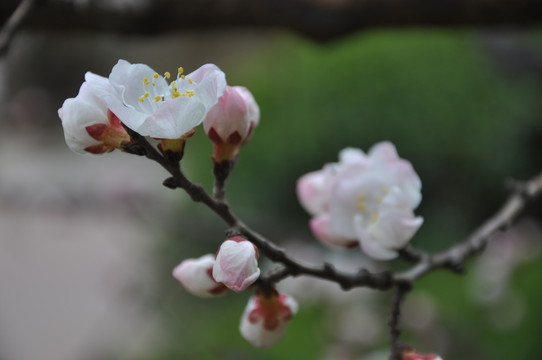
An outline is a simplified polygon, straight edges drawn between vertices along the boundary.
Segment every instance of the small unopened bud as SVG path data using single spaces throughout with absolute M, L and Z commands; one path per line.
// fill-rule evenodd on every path
M 280 340 L 285 334 L 287 326 L 291 318 L 297 311 L 298 306 L 296 301 L 291 297 L 285 294 L 274 291 L 270 294 L 266 295 L 261 291 L 257 291 L 255 295 L 250 298 L 242 316 L 240 326 L 240 331 L 243 337 L 254 346 L 261 348 L 270 347 Z
M 212 273 L 213 277 L 217 282 L 221 282 L 233 291 L 240 292 L 244 290 L 258 279 L 260 272 L 257 261 L 259 256 L 256 246 L 242 236 L 233 236 L 225 241 L 220 247 L 218 251 Z
M 223 95 L 219 98 L 218 103 L 214 105 L 208 113 L 204 121 L 204 130 L 207 135 L 214 143 L 214 150 L 213 159 L 216 163 L 220 163 L 224 161 L 234 161 L 238 154 L 241 146 L 247 142 L 259 121 L 260 113 L 258 106 L 249 90 L 244 87 L 231 87 L 227 86 Z
M 215 260 L 214 255 L 208 254 L 196 259 L 187 259 L 181 262 L 173 271 L 173 276 L 185 287 L 187 291 L 196 296 L 201 297 L 212 297 L 221 295 L 227 292 L 227 288 L 222 284 L 215 281 L 212 275 L 212 271 Z

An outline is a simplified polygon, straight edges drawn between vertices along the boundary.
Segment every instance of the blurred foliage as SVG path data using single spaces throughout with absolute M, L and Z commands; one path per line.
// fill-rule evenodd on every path
M 313 241 L 307 227 L 308 216 L 295 201 L 295 182 L 300 175 L 321 168 L 324 163 L 336 161 L 339 149 L 350 146 L 367 150 L 377 141 L 390 140 L 396 145 L 400 156 L 410 160 L 422 179 L 424 199 L 417 211 L 426 221 L 414 239 L 414 245 L 430 251 L 440 250 L 464 238 L 471 230 L 494 212 L 507 196 L 503 181 L 509 177 L 525 179 L 539 171 L 542 127 L 541 82 L 501 72 L 481 45 L 481 35 L 473 32 L 412 30 L 397 32 L 368 32 L 326 45 L 318 45 L 299 38 L 283 35 L 274 38 L 271 45 L 240 61 L 227 72 L 229 84 L 248 86 L 261 106 L 261 122 L 249 144 L 243 148 L 235 170 L 228 182 L 227 194 L 234 211 L 255 228 L 275 241 L 298 237 Z M 271 350 L 254 350 L 235 331 L 248 294 L 206 301 L 193 299 L 181 289 L 171 289 L 173 281 L 164 279 L 164 292 L 172 296 L 164 307 L 164 316 L 170 329 L 170 342 L 154 360 L 187 359 L 320 359 L 323 355 L 330 333 L 321 329 L 322 308 L 302 306 L 291 325 L 285 339 Z M 512 330 L 493 329 L 483 308 L 468 297 L 465 278 L 442 271 L 422 279 L 414 290 L 422 289 L 436 299 L 439 328 L 444 328 L 448 340 L 437 346 L 407 331 L 406 338 L 428 351 L 444 350 L 445 359 L 526 359 L 538 350 L 536 334 L 540 332 L 542 286 L 537 277 L 542 267 L 539 259 L 523 266 L 514 277 L 515 287 L 525 299 L 527 316 Z M 177 235 L 163 244 L 164 278 L 182 258 L 199 256 L 204 251 L 213 252 L 224 228 L 218 220 L 211 220 L 208 210 L 186 203 L 180 211 L 186 215 L 170 225 Z M 210 162 L 201 154 L 211 154 L 210 144 L 201 131 L 189 142 L 183 167 L 190 176 L 211 188 Z M 533 36 L 530 40 L 536 49 L 540 40 Z M 381 299 L 386 304 L 392 299 L 385 293 Z M 380 344 L 386 346 L 385 337 Z

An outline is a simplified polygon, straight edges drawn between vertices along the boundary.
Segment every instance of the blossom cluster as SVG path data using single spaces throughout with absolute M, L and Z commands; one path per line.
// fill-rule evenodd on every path
M 214 145 L 212 160 L 214 165 L 215 185 L 222 186 L 238 157 L 241 146 L 247 143 L 260 119 L 260 110 L 251 92 L 245 87 L 227 85 L 225 75 L 216 65 L 206 64 L 185 76 L 183 67 L 179 67 L 175 76 L 168 72 L 161 75 L 148 66 L 119 60 L 107 78 L 88 72 L 77 96 L 66 100 L 58 111 L 68 147 L 76 153 L 99 155 L 116 150 L 138 153 L 134 150 L 135 138 L 147 137 L 149 146 L 156 146 L 168 163 L 181 161 L 186 141 L 196 132 L 196 127 L 203 123 L 204 132 Z M 339 153 L 339 162 L 325 165 L 322 169 L 302 176 L 297 183 L 297 192 L 300 203 L 312 216 L 310 226 L 315 236 L 326 244 L 347 247 L 360 247 L 370 257 L 380 260 L 391 260 L 409 242 L 424 220 L 413 213 L 421 200 L 421 181 L 409 162 L 399 157 L 394 146 L 388 142 L 381 142 L 372 147 L 367 154 L 358 149 L 346 148 Z M 231 290 L 237 293 L 256 286 L 255 293 L 249 300 L 240 322 L 240 332 L 244 338 L 257 347 L 270 347 L 283 337 L 288 323 L 297 310 L 297 303 L 292 297 L 275 289 L 275 284 L 265 280 L 258 281 L 261 272 L 258 265 L 259 252 L 257 247 L 243 235 L 234 235 L 226 239 L 214 254 L 207 254 L 195 259 L 185 259 L 173 271 L 173 276 L 192 294 L 199 297 L 218 297 Z M 420 356 L 413 352 L 402 356 L 405 360 L 438 359 L 430 356 Z M 226 205 L 222 188 L 213 193 L 215 202 Z
M 196 259 L 187 259 L 181 262 L 173 271 L 173 276 L 193 295 L 206 298 L 224 295 L 229 289 L 238 292 L 245 290 L 257 280 L 260 274 L 257 261 L 259 255 L 256 246 L 242 236 L 233 236 L 222 243 L 216 255 L 208 254 Z M 240 332 L 251 344 L 257 347 L 268 347 L 274 344 L 282 338 L 286 330 L 287 325 L 292 316 L 297 310 L 297 303 L 292 297 L 274 290 L 268 293 L 258 289 L 255 295 L 250 298 L 241 319 Z
M 259 121 L 260 110 L 251 92 L 245 87 L 227 85 L 225 75 L 216 65 L 206 64 L 189 74 L 184 75 L 184 69 L 180 67 L 174 80 L 169 72 L 160 75 L 147 65 L 130 63 L 120 59 L 107 78 L 88 72 L 77 96 L 66 100 L 58 112 L 63 125 L 66 143 L 75 153 L 100 155 L 119 149 L 124 152 L 133 142 L 128 130 L 158 141 L 157 148 L 170 159 L 181 159 L 186 139 L 193 135 L 198 125 L 202 123 L 205 133 L 214 143 L 213 163 L 229 170 L 237 158 L 241 146 L 247 143 Z M 196 259 L 185 259 L 173 271 L 173 276 L 192 294 L 201 297 L 213 297 L 223 295 L 230 289 L 236 292 L 244 291 L 258 279 L 260 272 L 257 261 L 259 256 L 257 247 L 242 236 L 231 236 L 221 245 L 216 255 L 208 254 Z M 250 300 L 242 317 L 240 328 L 241 334 L 255 346 L 264 347 L 272 345 L 283 336 L 288 322 L 297 309 L 297 305 L 291 297 L 274 291 L 266 292 L 258 290 Z
M 206 64 L 186 76 L 182 67 L 178 68 L 176 78 L 168 84 L 168 80 L 172 79 L 171 73 L 165 72 L 162 76 L 145 64 L 131 64 L 124 60 L 119 60 L 107 78 L 88 72 L 77 96 L 66 100 L 58 113 L 61 118 L 67 145 L 75 152 L 85 154 L 103 154 L 117 149 L 122 150 L 132 141 L 125 127 L 141 135 L 160 140 L 159 149 L 163 151 L 170 150 L 180 152 L 183 148 L 185 138 L 192 135 L 195 127 L 204 122 L 205 132 L 215 144 L 215 158 L 219 160 L 231 160 L 238 155 L 240 146 L 247 142 L 259 120 L 259 108 L 249 90 L 243 87 L 231 87 L 227 85 L 224 73 L 215 64 Z
M 393 144 L 389 142 L 382 142 L 373 146 L 367 154 L 358 149 L 346 148 L 339 153 L 339 162 L 325 165 L 322 170 L 311 172 L 301 177 L 297 184 L 297 192 L 300 203 L 313 216 L 310 222 L 311 229 L 315 236 L 324 243 L 337 246 L 354 247 L 360 245 L 363 251 L 372 258 L 380 260 L 389 260 L 398 256 L 398 251 L 407 244 L 423 222 L 423 218 L 414 216 L 413 211 L 421 202 L 421 181 L 409 162 L 399 157 Z

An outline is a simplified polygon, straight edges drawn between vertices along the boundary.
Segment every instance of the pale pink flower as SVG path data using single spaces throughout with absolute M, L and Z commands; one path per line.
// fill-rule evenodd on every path
M 217 102 L 226 87 L 225 75 L 216 65 L 206 64 L 186 76 L 182 74 L 183 69 L 179 67 L 176 79 L 169 84 L 167 80 L 172 76 L 168 72 L 161 76 L 145 64 L 131 64 L 124 60 L 120 60 L 113 68 L 109 77 L 109 81 L 113 91 L 105 95 L 105 100 L 110 109 L 115 113 L 126 126 L 142 135 L 162 139 L 176 139 L 187 133 L 202 122 L 208 112 Z
M 216 162 L 220 162 L 224 160 L 232 160 L 238 153 L 241 145 L 245 144 L 250 137 L 255 126 L 259 123 L 260 111 L 258 106 L 251 93 L 247 88 L 238 86 L 234 87 L 227 86 L 223 94 L 216 105 L 214 105 L 208 113 L 203 123 L 205 132 L 209 138 L 213 141 L 215 146 L 213 158 Z
M 413 211 L 421 200 L 421 181 L 409 162 L 398 157 L 395 147 L 390 142 L 382 142 L 374 145 L 366 156 L 360 149 L 347 148 L 340 152 L 338 163 L 328 164 L 321 170 L 304 175 L 298 182 L 297 191 L 300 202 L 313 217 L 311 221 L 311 228 L 316 237 L 328 244 L 343 246 L 350 246 L 358 241 L 364 252 L 375 259 L 388 260 L 397 256 L 397 251 L 406 245 L 423 222 L 422 217 L 415 217 Z
M 196 296 L 201 297 L 212 297 L 222 295 L 227 292 L 227 288 L 222 284 L 215 281 L 212 275 L 212 271 L 215 260 L 215 256 L 211 254 L 207 254 L 197 259 L 187 259 L 181 262 L 178 266 L 174 268 L 172 275 L 184 286 L 187 291 Z
M 297 312 L 298 306 L 296 301 L 291 297 L 286 294 L 275 291 L 266 296 L 262 291 L 257 291 L 255 295 L 250 298 L 242 316 L 240 326 L 240 332 L 245 339 L 254 346 L 261 348 L 270 347 L 280 340 L 285 334 L 287 326 L 293 315 Z
M 58 110 L 58 114 L 62 122 L 66 142 L 69 148 L 76 153 L 85 154 L 103 154 L 121 148 L 122 144 L 126 143 L 130 141 L 130 137 L 126 132 L 118 118 L 109 110 L 105 102 L 98 92 L 94 91 L 87 81 L 81 85 L 78 95 L 74 98 L 70 98 L 64 101 L 63 106 Z M 96 83 L 100 83 L 104 89 L 108 87 L 108 83 L 106 78 L 96 76 L 92 79 Z
M 233 291 L 239 292 L 244 290 L 258 279 L 260 272 L 257 261 L 259 255 L 256 247 L 252 243 L 241 236 L 234 236 L 223 242 L 218 251 L 212 273 L 214 280 L 222 283 Z

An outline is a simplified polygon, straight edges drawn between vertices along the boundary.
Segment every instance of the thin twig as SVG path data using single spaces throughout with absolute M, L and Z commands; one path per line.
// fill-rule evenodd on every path
M 16 31 L 20 25 L 27 16 L 32 8 L 35 4 L 37 0 L 22 0 L 19 5 L 13 13 L 8 19 L 2 28 L 0 32 L 0 55 L 3 55 L 7 50 Z
M 542 20 L 542 2 L 535 0 L 442 0 L 426 3 L 419 0 L 366 0 L 360 1 L 272 0 L 214 0 L 198 1 L 152 0 L 144 6 L 128 10 L 111 6 L 105 7 L 92 6 L 78 7 L 67 1 L 48 1 L 29 20 L 29 27 L 39 30 L 58 30 L 69 32 L 76 30 L 106 31 L 127 34 L 143 34 L 148 35 L 175 31 L 223 27 L 236 28 L 243 26 L 254 28 L 283 28 L 292 30 L 316 41 L 328 41 L 337 39 L 356 32 L 370 29 L 408 27 L 464 27 L 481 26 L 522 27 L 539 24 Z
M 312 267 L 304 266 L 288 256 L 285 251 L 244 224 L 233 214 L 227 204 L 210 196 L 201 185 L 192 183 L 182 172 L 178 163 L 170 161 L 164 157 L 142 136 L 125 126 L 125 128 L 134 141 L 124 149 L 129 152 L 144 156 L 157 162 L 173 176 L 165 180 L 164 185 L 171 188 L 183 188 L 194 201 L 203 203 L 225 221 L 231 228 L 240 233 L 257 246 L 259 250 L 271 260 L 282 264 L 288 270 L 273 278 L 275 282 L 279 281 L 289 276 L 307 275 L 336 282 L 345 290 L 362 286 L 382 290 L 389 289 L 392 285 L 392 277 L 389 272 L 375 273 L 362 269 L 356 274 L 349 274 L 338 271 L 330 264 L 325 264 L 321 267 Z
M 497 213 L 485 222 L 477 229 L 464 241 L 455 245 L 444 251 L 430 256 L 426 256 L 410 269 L 395 275 L 393 280 L 412 284 L 418 279 L 432 270 L 440 268 L 447 268 L 457 272 L 462 272 L 465 260 L 481 251 L 488 243 L 497 232 L 508 228 L 513 221 L 524 208 L 528 202 L 539 196 L 542 191 L 542 172 L 523 185 L 518 185 L 508 199 Z
M 395 296 L 392 304 L 390 316 L 388 323 L 389 328 L 390 332 L 391 352 L 389 360 L 401 360 L 401 346 L 399 342 L 401 331 L 399 324 L 400 320 L 401 312 L 401 307 L 407 294 L 411 290 L 411 286 L 408 284 L 397 284 Z
M 430 255 L 409 247 L 405 248 L 401 253 L 402 257 L 415 263 L 413 267 L 405 271 L 394 274 L 389 272 L 372 273 L 365 269 L 361 269 L 355 274 L 341 272 L 337 270 L 330 264 L 324 264 L 320 267 L 311 267 L 303 265 L 287 255 L 285 251 L 246 225 L 232 213 L 228 205 L 220 199 L 216 199 L 209 195 L 201 185 L 192 183 L 182 172 L 178 162 L 173 162 L 164 157 L 142 136 L 126 127 L 126 129 L 134 141 L 126 150 L 148 157 L 157 162 L 173 176 L 163 183 L 170 188 L 183 188 L 194 201 L 203 203 L 226 222 L 232 230 L 243 235 L 257 246 L 259 250 L 271 260 L 282 264 L 285 268 L 265 281 L 269 282 L 277 282 L 287 277 L 303 275 L 316 277 L 338 283 L 345 290 L 357 287 L 366 287 L 382 290 L 387 290 L 394 286 L 408 286 L 413 284 L 417 279 L 435 269 L 444 268 L 457 272 L 462 272 L 464 261 L 478 252 L 487 245 L 493 235 L 499 230 L 507 227 L 524 208 L 526 204 L 542 192 L 542 173 L 522 186 L 518 186 L 500 210 L 464 241 L 440 253 Z

